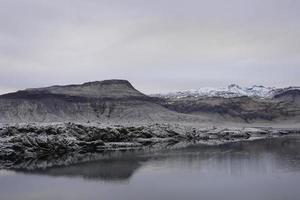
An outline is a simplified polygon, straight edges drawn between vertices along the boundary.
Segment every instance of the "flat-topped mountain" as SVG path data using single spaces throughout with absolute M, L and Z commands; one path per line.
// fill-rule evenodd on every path
M 30 98 L 38 97 L 43 98 L 43 96 L 51 95 L 75 97 L 90 98 L 114 98 L 147 97 L 137 90 L 126 80 L 106 80 L 102 81 L 89 82 L 82 84 L 76 85 L 54 86 L 49 87 L 28 89 L 12 93 L 7 94 L 0 96 L 2 98 L 12 99 L 23 98 Z
M 99 122 L 106 121 L 114 121 L 119 122 L 123 121 L 160 120 L 172 118 L 175 113 L 167 109 L 156 103 L 156 99 L 145 95 L 137 90 L 126 80 L 105 80 L 103 81 L 90 82 L 79 85 L 54 86 L 42 88 L 28 89 L 13 93 L 5 94 L 0 96 L 0 123 L 31 122 L 60 122 L 71 121 L 80 122 L 95 121 Z

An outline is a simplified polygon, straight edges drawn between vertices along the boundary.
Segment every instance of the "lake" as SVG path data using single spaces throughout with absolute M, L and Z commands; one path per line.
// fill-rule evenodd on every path
M 189 145 L 183 148 L 149 151 L 121 152 L 104 158 L 100 160 L 61 167 L 57 167 L 41 170 L 28 171 L 24 170 L 13 171 L 9 170 L 0 170 L 0 200 L 35 200 L 57 200 L 66 199 L 75 200 L 79 199 L 124 200 L 151 200 L 155 199 L 168 200 L 214 200 L 218 199 L 227 200 L 284 200 L 300 200 L 300 136 L 290 136 L 286 137 L 226 144 L 217 146 Z

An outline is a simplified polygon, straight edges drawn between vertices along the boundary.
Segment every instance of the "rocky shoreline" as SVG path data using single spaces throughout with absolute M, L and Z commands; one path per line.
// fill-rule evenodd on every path
M 283 128 L 259 127 L 253 128 L 220 128 L 216 127 L 202 128 L 197 128 L 189 126 L 184 126 L 176 124 L 153 124 L 134 126 L 117 125 L 115 126 L 100 126 L 86 125 L 71 123 L 65 123 L 63 124 L 39 125 L 38 124 L 22 125 L 9 125 L 0 127 L 0 169 L 31 169 L 65 165 L 97 159 L 104 156 L 106 154 L 115 153 L 119 151 L 130 151 L 144 149 L 173 148 L 189 143 L 197 143 L 209 145 L 217 145 L 232 142 L 264 138 L 275 137 L 300 133 L 300 129 L 295 128 L 291 129 Z

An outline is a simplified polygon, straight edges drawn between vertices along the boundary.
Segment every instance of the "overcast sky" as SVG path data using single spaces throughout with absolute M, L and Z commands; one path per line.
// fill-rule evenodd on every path
M 245 86 L 256 84 L 270 86 L 277 86 L 300 85 L 300 0 L 294 0 L 111 0 L 0 0 L 0 93 L 8 92 L 20 89 L 58 84 L 80 83 L 88 81 L 120 78 L 130 80 L 136 88 L 146 93 L 152 93 L 197 88 L 208 86 L 217 87 L 235 83 Z

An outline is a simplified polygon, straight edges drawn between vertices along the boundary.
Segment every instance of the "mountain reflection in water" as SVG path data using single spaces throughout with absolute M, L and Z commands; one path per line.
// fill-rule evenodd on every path
M 300 171 L 300 138 L 292 135 L 291 137 L 277 138 L 226 144 L 215 146 L 191 145 L 181 149 L 175 149 L 152 152 L 129 152 L 119 153 L 110 157 L 104 158 L 100 160 L 60 167 L 56 167 L 40 170 L 34 170 L 30 171 L 24 170 L 20 170 L 16 171 L 28 174 L 36 174 L 52 176 L 81 177 L 88 180 L 117 181 L 117 182 L 128 181 L 138 169 L 146 165 L 151 166 L 173 167 L 186 169 L 187 168 L 201 170 L 212 170 L 212 169 L 233 175 L 242 175 L 246 173 L 272 173 L 277 170 Z
M 281 200 L 285 199 L 292 200 L 299 200 L 300 192 L 299 188 L 300 182 L 300 136 L 278 138 L 234 143 L 217 146 L 211 146 L 191 145 L 184 148 L 151 151 L 117 152 L 104 156 L 100 160 L 65 166 L 34 170 L 0 170 L 0 200 L 52 200 L 56 199 L 71 200 L 93 199 L 116 200 L 133 200 L 137 199 L 150 200 L 156 199 L 173 200 L 197 200 L 201 199 L 210 200 L 220 199 L 225 200 Z

